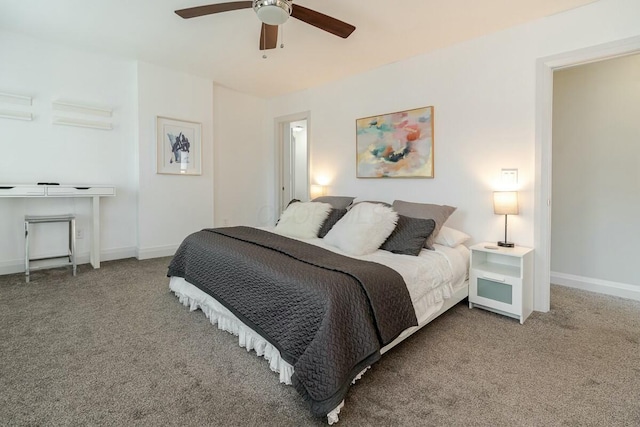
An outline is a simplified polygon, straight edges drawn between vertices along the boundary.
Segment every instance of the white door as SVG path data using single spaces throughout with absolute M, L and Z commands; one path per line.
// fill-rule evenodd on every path
M 279 169 L 278 200 L 277 205 L 279 208 L 278 217 L 292 199 L 297 199 L 303 201 L 309 201 L 309 177 L 308 154 L 308 118 L 302 114 L 300 119 L 294 116 L 278 121 L 279 125 L 280 153 Z

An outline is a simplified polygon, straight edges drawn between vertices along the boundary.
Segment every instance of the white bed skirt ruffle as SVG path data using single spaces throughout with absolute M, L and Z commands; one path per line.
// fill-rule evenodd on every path
M 182 304 L 189 307 L 190 311 L 201 310 L 213 325 L 217 325 L 218 328 L 237 336 L 239 340 L 239 345 L 249 351 L 254 350 L 258 356 L 262 356 L 269 361 L 270 369 L 280 374 L 280 382 L 291 386 L 291 377 L 294 371 L 293 367 L 289 363 L 282 359 L 278 349 L 273 346 L 257 333 L 243 323 L 225 307 L 210 296 L 181 278 L 171 277 L 170 288 L 176 295 Z
M 170 288 L 175 294 L 183 305 L 189 307 L 190 311 L 201 310 L 213 325 L 217 325 L 218 328 L 237 336 L 239 340 L 239 345 L 249 351 L 254 350 L 258 356 L 262 356 L 267 360 L 272 371 L 279 373 L 279 381 L 284 384 L 291 385 L 291 378 L 294 371 L 294 367 L 281 358 L 279 350 L 242 322 L 229 310 L 209 295 L 192 285 L 182 278 L 176 277 L 171 277 Z M 338 406 L 327 415 L 328 424 L 331 425 L 339 421 L 338 415 L 344 404 L 343 400 Z M 368 366 L 354 378 L 353 383 L 362 377 Z

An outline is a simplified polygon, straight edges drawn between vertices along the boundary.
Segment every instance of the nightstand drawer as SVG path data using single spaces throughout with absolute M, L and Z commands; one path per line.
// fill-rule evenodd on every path
M 521 284 L 521 280 L 517 278 L 511 276 L 499 274 L 492 272 L 484 271 L 480 269 L 473 269 L 469 272 L 474 281 L 481 279 L 489 281 L 501 283 L 512 286 L 518 286 Z
M 477 278 L 477 296 L 490 299 L 492 300 L 511 305 L 513 302 L 513 288 L 511 285 L 481 278 Z
M 509 313 L 513 316 L 520 316 L 522 312 L 521 305 L 522 288 L 521 281 L 515 278 L 508 276 L 503 276 L 492 272 L 480 271 L 473 269 L 470 275 L 469 302 L 482 306 Z

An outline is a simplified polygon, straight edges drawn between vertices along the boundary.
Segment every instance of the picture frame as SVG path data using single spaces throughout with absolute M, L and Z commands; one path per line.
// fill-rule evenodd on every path
M 201 175 L 201 160 L 202 150 L 201 123 L 159 116 L 157 116 L 156 121 L 157 156 L 157 174 L 185 175 Z
M 356 178 L 434 178 L 434 106 L 429 106 L 414 109 L 356 119 Z

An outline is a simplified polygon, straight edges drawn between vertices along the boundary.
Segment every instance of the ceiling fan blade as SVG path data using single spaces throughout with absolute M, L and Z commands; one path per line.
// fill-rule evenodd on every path
M 301 6 L 294 4 L 293 5 L 291 16 L 318 28 L 343 38 L 347 38 L 356 28 L 355 26 L 323 14 Z
M 230 2 L 207 5 L 183 9 L 174 12 L 185 19 L 197 17 L 212 14 L 242 9 L 251 8 L 253 7 L 253 1 L 238 1 L 234 2 Z
M 276 48 L 277 43 L 278 29 L 278 25 L 270 25 L 263 23 L 261 28 L 260 45 L 260 50 L 272 49 Z

